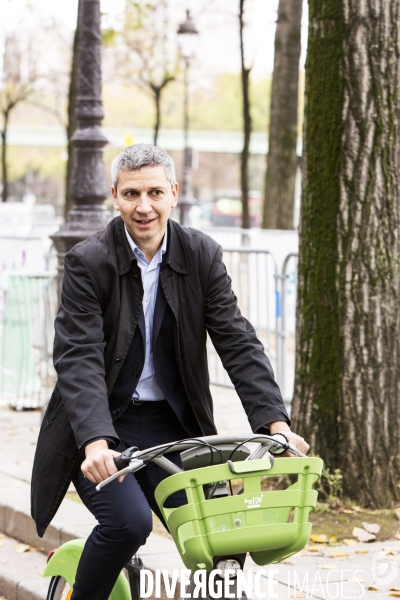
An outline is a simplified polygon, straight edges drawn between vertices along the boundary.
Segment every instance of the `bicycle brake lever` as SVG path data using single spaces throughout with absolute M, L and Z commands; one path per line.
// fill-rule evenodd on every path
M 119 471 L 108 478 L 99 483 L 96 487 L 96 491 L 99 491 L 104 487 L 122 475 L 132 472 L 131 471 L 130 467 L 127 467 Z
M 298 450 L 294 447 L 289 444 L 288 443 L 287 451 L 291 452 L 293 454 L 298 457 L 302 457 L 307 458 L 307 456 Z
M 142 460 L 133 458 L 128 466 L 114 474 L 108 478 L 98 484 L 95 489 L 99 491 L 114 480 L 119 478 L 122 475 L 128 474 L 128 473 L 137 471 L 141 468 L 145 466 L 145 462 Z

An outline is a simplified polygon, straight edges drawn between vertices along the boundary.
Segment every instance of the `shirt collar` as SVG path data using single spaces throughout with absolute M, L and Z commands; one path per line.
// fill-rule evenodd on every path
M 129 244 L 135 256 L 139 256 L 145 258 L 143 253 L 138 247 L 133 240 L 128 231 L 124 223 L 125 234 Z M 162 262 L 162 257 L 165 253 L 167 248 L 167 236 L 168 228 L 166 228 L 162 243 L 157 252 L 155 256 L 160 257 L 158 262 Z

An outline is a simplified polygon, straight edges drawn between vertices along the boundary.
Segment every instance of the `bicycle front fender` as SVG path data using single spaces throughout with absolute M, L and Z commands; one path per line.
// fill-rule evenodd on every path
M 76 539 L 67 542 L 57 549 L 51 557 L 43 573 L 43 577 L 56 576 L 62 576 L 68 583 L 72 590 L 75 580 L 77 568 L 86 540 L 82 539 Z M 120 574 L 108 600 L 131 600 L 129 584 L 123 573 Z

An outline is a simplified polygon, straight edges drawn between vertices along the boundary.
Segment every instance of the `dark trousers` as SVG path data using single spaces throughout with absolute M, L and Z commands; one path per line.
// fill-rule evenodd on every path
M 73 482 L 82 501 L 98 520 L 98 524 L 93 530 L 86 542 L 78 568 L 71 600 L 107 600 L 121 570 L 140 546 L 144 545 L 152 529 L 151 509 L 162 519 L 160 511 L 154 499 L 154 491 L 160 481 L 167 477 L 169 473 L 152 463 L 134 475 L 129 473 L 121 484 L 114 481 L 98 492 L 94 489 L 96 485 L 85 479 L 79 467 Z M 114 425 L 122 444 L 116 450 L 120 451 L 131 446 L 137 446 L 140 450 L 153 446 L 185 438 L 187 435 L 167 401 L 144 402 L 138 406 L 131 405 Z M 167 507 L 179 506 L 186 503 L 186 494 L 182 491 L 174 494 L 166 502 Z M 180 453 L 172 453 L 167 457 L 180 466 Z

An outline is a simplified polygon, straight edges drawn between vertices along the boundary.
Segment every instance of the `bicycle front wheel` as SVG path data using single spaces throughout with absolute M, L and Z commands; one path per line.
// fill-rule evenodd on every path
M 47 595 L 46 600 L 70 600 L 72 593 L 72 591 L 67 581 L 61 576 L 53 576 L 50 581 L 49 587 Z

